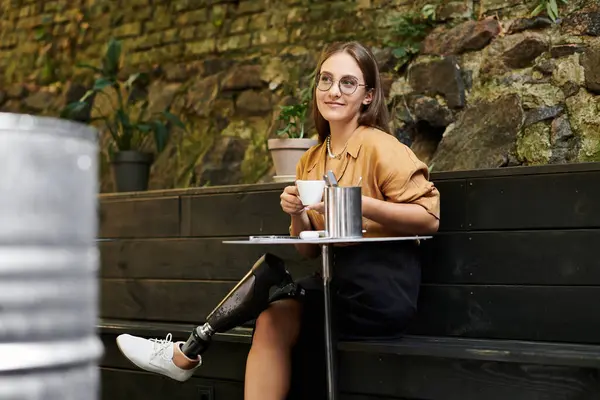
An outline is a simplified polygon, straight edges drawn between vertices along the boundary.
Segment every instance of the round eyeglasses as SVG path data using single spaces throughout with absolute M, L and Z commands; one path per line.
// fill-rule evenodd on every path
M 338 86 L 341 93 L 348 95 L 352 94 L 356 91 L 359 86 L 363 86 L 367 87 L 367 84 L 359 84 L 355 78 L 351 77 L 342 77 L 338 82 Z M 331 76 L 327 75 L 319 75 L 317 81 L 317 89 L 324 91 L 328 91 L 334 85 L 335 81 Z

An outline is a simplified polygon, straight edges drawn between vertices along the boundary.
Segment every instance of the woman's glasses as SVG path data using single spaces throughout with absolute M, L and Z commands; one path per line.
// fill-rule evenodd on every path
M 367 84 L 359 84 L 355 78 L 351 77 L 342 77 L 338 82 L 339 89 L 343 94 L 350 95 L 356 91 L 359 86 L 363 86 L 367 87 Z M 324 74 L 318 76 L 317 83 L 317 89 L 324 91 L 328 91 L 332 87 L 335 82 L 333 78 L 329 75 Z

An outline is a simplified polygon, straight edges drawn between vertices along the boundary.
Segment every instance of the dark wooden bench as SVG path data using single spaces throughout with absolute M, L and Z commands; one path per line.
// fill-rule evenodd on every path
M 418 315 L 405 339 L 394 342 L 340 342 L 340 388 L 344 399 L 487 399 L 600 399 L 600 320 L 595 306 L 600 298 L 600 262 L 595 251 L 600 238 L 600 163 L 440 173 L 432 175 L 442 194 L 442 221 L 439 234 L 423 244 L 423 280 Z M 114 340 L 119 333 L 130 333 L 148 337 L 163 337 L 170 332 L 176 340 L 183 340 L 265 250 L 283 256 L 294 276 L 300 276 L 318 267 L 318 260 L 302 260 L 290 246 L 240 246 L 223 244 L 221 240 L 257 234 L 286 234 L 289 220 L 279 209 L 279 194 L 284 184 L 267 184 L 101 196 L 101 237 L 114 240 L 101 243 L 101 319 L 97 327 L 107 349 L 102 362 L 103 399 L 242 399 L 245 360 L 249 346 L 250 330 L 244 327 L 217 336 L 203 366 L 192 380 L 183 384 L 137 370 L 117 351 Z

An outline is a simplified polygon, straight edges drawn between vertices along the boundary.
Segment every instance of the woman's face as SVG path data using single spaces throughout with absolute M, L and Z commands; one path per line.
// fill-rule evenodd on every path
M 318 109 L 324 119 L 330 122 L 350 122 L 353 118 L 357 117 L 363 104 L 369 104 L 372 100 L 372 92 L 366 89 L 363 74 L 359 66 L 352 56 L 344 52 L 334 54 L 330 57 L 322 64 L 316 85 L 316 97 Z

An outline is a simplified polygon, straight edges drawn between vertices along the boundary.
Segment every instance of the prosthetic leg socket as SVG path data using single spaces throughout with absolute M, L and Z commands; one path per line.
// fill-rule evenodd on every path
M 181 349 L 188 358 L 193 359 L 202 354 L 209 347 L 212 337 L 216 333 L 225 332 L 257 317 L 267 307 L 271 300 L 269 296 L 270 288 L 276 285 L 280 286 L 293 284 L 292 277 L 285 268 L 283 260 L 273 254 L 267 253 L 258 259 L 251 269 L 225 297 L 208 316 L 204 324 L 195 328 Z

